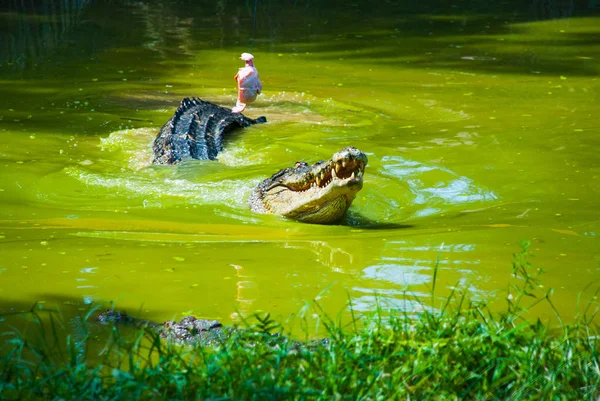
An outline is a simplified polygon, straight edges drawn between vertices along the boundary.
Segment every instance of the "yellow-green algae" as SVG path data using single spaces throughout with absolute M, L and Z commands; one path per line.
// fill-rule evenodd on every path
M 273 27 L 260 14 L 254 41 L 249 16 L 237 10 L 242 19 L 237 24 L 222 13 L 181 17 L 173 5 L 163 11 L 134 5 L 109 18 L 105 4 L 87 8 L 67 43 L 39 50 L 36 58 L 3 59 L 0 68 L 0 297 L 7 307 L 41 301 L 68 303 L 115 300 L 121 308 L 143 309 L 159 321 L 185 311 L 231 323 L 239 313 L 262 309 L 285 317 L 334 282 L 321 302 L 327 310 L 339 311 L 350 295 L 358 311 L 373 309 L 377 293 L 385 306 L 403 308 L 399 300 L 404 290 L 421 294 L 439 255 L 438 295 L 442 297 L 456 284 L 466 284 L 479 297 L 501 297 L 516 241 L 530 238 L 536 266 L 545 268 L 544 285 L 555 289 L 556 306 L 564 316 L 574 315 L 579 292 L 589 302 L 600 274 L 600 168 L 598 164 L 600 56 L 600 19 L 593 17 L 533 21 L 504 14 L 445 12 L 370 17 L 368 24 L 356 24 L 360 11 L 303 15 L 287 8 L 266 10 L 286 21 Z M 364 187 L 351 208 L 347 225 L 316 226 L 251 213 L 245 202 L 255 183 L 298 160 L 315 162 L 348 145 L 359 147 L 369 158 Z M 271 122 L 239 132 L 227 144 L 219 163 L 191 161 L 176 167 L 151 167 L 151 140 L 184 96 L 197 96 L 229 107 L 235 103 L 234 76 L 243 50 L 254 53 L 265 91 L 246 113 L 251 117 L 265 115 Z M 105 34 L 98 33 L 93 23 L 102 25 Z

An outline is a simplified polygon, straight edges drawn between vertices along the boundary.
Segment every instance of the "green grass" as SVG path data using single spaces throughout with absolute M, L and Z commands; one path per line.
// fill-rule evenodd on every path
M 468 298 L 464 291 L 457 290 L 440 305 L 423 305 L 424 311 L 417 316 L 399 312 L 379 310 L 368 316 L 355 316 L 349 324 L 330 319 L 321 311 L 320 323 L 327 331 L 328 342 L 314 342 L 300 348 L 284 338 L 274 342 L 270 333 L 281 328 L 267 317 L 262 317 L 247 330 L 237 331 L 220 346 L 212 348 L 189 348 L 167 343 L 147 328 L 126 335 L 116 327 L 109 328 L 110 334 L 98 349 L 93 346 L 99 342 L 86 323 L 93 311 L 82 317 L 75 331 L 51 313 L 43 320 L 35 307 L 27 316 L 36 323 L 36 335 L 19 333 L 16 329 L 4 332 L 0 366 L 0 399 L 126 400 L 142 399 L 281 400 L 285 399 L 312 400 L 464 400 L 597 400 L 600 396 L 599 329 L 593 322 L 597 311 L 595 304 L 588 304 L 572 323 L 564 324 L 557 315 L 558 327 L 550 327 L 539 321 L 528 321 L 522 316 L 540 302 L 551 302 L 551 292 L 540 294 L 539 277 L 542 272 L 533 268 L 528 261 L 527 243 L 512 264 L 515 285 L 508 289 L 508 304 L 503 313 L 493 313 L 485 304 Z M 435 280 L 430 291 L 434 295 Z

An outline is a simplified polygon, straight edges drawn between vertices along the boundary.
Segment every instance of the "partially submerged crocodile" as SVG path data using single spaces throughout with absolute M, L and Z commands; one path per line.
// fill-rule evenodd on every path
M 328 162 L 320 161 L 311 166 L 303 162 L 297 162 L 294 167 L 283 169 L 269 178 L 261 182 L 254 190 L 249 199 L 249 203 L 252 210 L 259 213 L 270 213 L 309 223 L 329 224 L 341 219 L 363 186 L 363 176 L 367 161 L 366 155 L 355 147 L 347 147 L 334 154 Z
M 362 187 L 364 170 L 367 163 L 367 156 L 355 147 L 347 147 L 334 154 L 328 162 L 320 161 L 311 166 L 304 162 L 297 162 L 294 167 L 283 169 L 259 184 L 253 191 L 249 200 L 250 207 L 254 212 L 274 214 L 309 223 L 327 224 L 336 222 L 342 218 Z M 190 99 L 186 98 L 181 103 L 174 115 L 161 129 L 154 142 L 154 164 L 175 164 L 187 159 L 216 160 L 218 153 L 223 149 L 223 139 L 228 133 L 237 128 L 247 127 L 254 124 L 266 122 L 266 117 L 260 117 L 254 120 L 209 102 L 194 98 Z
M 162 338 L 179 343 L 191 346 L 201 345 L 202 346 L 212 346 L 220 344 L 228 338 L 231 334 L 231 329 L 223 327 L 219 321 L 211 320 L 199 319 L 193 316 L 187 316 L 183 318 L 178 322 L 172 321 L 167 321 L 161 324 L 149 320 L 139 319 L 118 311 L 109 309 L 100 313 L 97 318 L 101 323 L 120 324 L 141 328 L 146 327 L 156 333 Z
M 225 136 L 237 128 L 242 128 L 267 121 L 265 117 L 260 117 L 256 119 L 251 119 L 239 113 L 232 113 L 231 110 L 197 98 L 184 98 L 171 119 L 162 127 L 153 144 L 154 157 L 153 164 L 175 164 L 187 159 L 216 160 L 218 153 L 222 150 Z
M 178 321 L 167 321 L 163 323 L 159 323 L 143 319 L 139 319 L 118 311 L 108 309 L 98 314 L 97 318 L 101 323 L 110 324 L 121 324 L 141 328 L 148 328 L 162 338 L 180 345 L 195 347 L 212 347 L 222 345 L 233 336 L 238 340 L 244 340 L 254 343 L 261 342 L 270 347 L 279 347 L 286 346 L 290 349 L 297 349 L 304 347 L 311 349 L 317 346 L 328 346 L 329 339 L 315 340 L 304 343 L 290 339 L 277 333 L 273 334 L 233 327 L 226 327 L 216 320 L 199 319 L 193 316 L 187 316 Z

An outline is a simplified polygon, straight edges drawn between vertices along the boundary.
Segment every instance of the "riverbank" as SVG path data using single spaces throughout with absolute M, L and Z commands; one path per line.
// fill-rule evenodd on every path
M 516 256 L 513 265 L 513 286 L 508 290 L 506 310 L 494 313 L 481 301 L 471 299 L 463 289 L 457 289 L 440 305 L 427 305 L 415 298 L 421 307 L 418 313 L 378 310 L 369 316 L 357 315 L 349 322 L 328 318 L 321 309 L 319 324 L 325 328 L 328 340 L 301 347 L 295 341 L 272 341 L 274 332 L 289 333 L 267 316 L 258 315 L 245 321 L 248 330 L 238 330 L 216 347 L 183 347 L 161 340 L 159 335 L 147 327 L 131 328 L 125 336 L 122 327 L 109 327 L 103 339 L 88 329 L 98 311 L 93 309 L 74 324 L 68 324 L 52 313 L 45 320 L 34 306 L 26 315 L 38 330 L 21 332 L 2 324 L 4 341 L 0 363 L 0 396 L 4 399 L 75 399 L 79 400 L 184 399 L 242 399 L 246 400 L 319 399 L 426 399 L 447 400 L 470 399 L 564 399 L 597 400 L 600 395 L 600 331 L 593 321 L 598 309 L 596 302 L 583 307 L 575 320 L 566 325 L 557 314 L 553 322 L 531 321 L 524 318 L 540 303 L 552 304 L 551 291 L 543 291 L 540 279 L 542 272 L 529 265 L 526 243 Z M 435 279 L 430 291 L 434 300 Z M 311 305 L 319 311 L 316 301 Z

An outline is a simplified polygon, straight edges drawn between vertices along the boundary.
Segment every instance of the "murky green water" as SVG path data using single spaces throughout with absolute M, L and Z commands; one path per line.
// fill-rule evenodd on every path
M 441 296 L 459 283 L 477 297 L 502 298 L 510 278 L 511 261 L 519 240 L 531 240 L 535 266 L 545 269 L 544 286 L 555 288 L 554 301 L 564 318 L 575 315 L 578 294 L 588 303 L 600 283 L 600 173 L 599 158 L 600 20 L 591 9 L 489 9 L 432 6 L 410 12 L 391 2 L 377 8 L 361 4 L 333 7 L 296 2 L 284 6 L 260 1 L 252 41 L 252 3 L 98 2 L 74 1 L 71 11 L 57 6 L 58 17 L 51 16 L 53 0 L 46 0 L 37 15 L 25 14 L 13 1 L 3 7 L 0 73 L 0 293 L 4 309 L 28 306 L 35 301 L 75 305 L 115 300 L 119 309 L 141 309 L 158 321 L 189 312 L 231 323 L 238 314 L 264 310 L 286 317 L 318 295 L 328 313 L 342 311 L 349 295 L 360 312 L 374 309 L 376 293 L 385 307 L 414 308 L 401 300 L 403 291 L 426 295 L 436 259 L 441 257 L 437 290 Z M 364 186 L 353 205 L 346 225 L 330 226 L 309 225 L 251 213 L 246 205 L 250 191 L 259 181 L 298 160 L 315 162 L 350 144 L 369 154 Z M 151 141 L 184 96 L 196 96 L 227 106 L 235 105 L 235 76 L 242 51 L 254 53 L 265 93 L 246 112 L 251 117 L 265 115 L 270 123 L 244 130 L 229 141 L 218 162 L 191 161 L 176 167 L 151 167 Z M 536 313 L 545 317 L 550 311 L 541 307 Z

